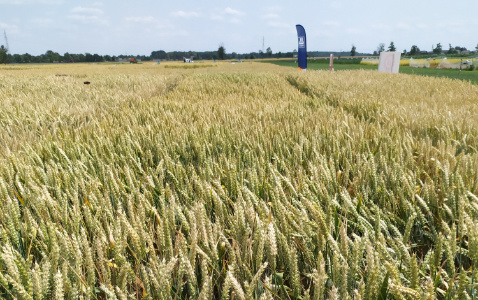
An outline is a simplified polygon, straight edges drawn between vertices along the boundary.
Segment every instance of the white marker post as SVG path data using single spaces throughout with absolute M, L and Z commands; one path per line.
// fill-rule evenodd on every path
M 330 54 L 329 70 L 330 71 L 334 71 L 333 66 L 333 54 Z

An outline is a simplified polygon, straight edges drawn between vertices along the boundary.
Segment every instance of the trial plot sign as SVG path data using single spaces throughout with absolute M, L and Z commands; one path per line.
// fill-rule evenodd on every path
M 398 73 L 399 71 L 401 53 L 399 52 L 381 52 L 380 54 L 378 70 L 379 72 L 394 73 Z

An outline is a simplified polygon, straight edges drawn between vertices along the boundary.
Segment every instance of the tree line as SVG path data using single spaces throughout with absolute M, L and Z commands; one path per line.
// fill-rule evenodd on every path
M 216 51 L 174 51 L 167 52 L 163 50 L 152 51 L 150 55 L 120 55 L 116 56 L 93 54 L 89 53 L 81 54 L 66 53 L 62 54 L 49 50 L 43 54 L 37 55 L 32 55 L 28 53 L 22 54 L 10 54 L 4 46 L 0 46 L 0 63 L 67 63 L 90 62 L 113 62 L 119 59 L 129 59 L 133 57 L 138 61 L 165 60 L 181 60 L 185 57 L 189 58 L 193 57 L 194 60 L 233 59 L 277 58 L 284 57 L 294 57 L 297 51 L 273 53 L 269 46 L 266 52 L 259 51 L 242 54 L 234 52 L 230 53 L 226 53 L 224 46 L 219 47 Z
M 50 50 L 46 51 L 44 54 L 36 55 L 32 55 L 28 53 L 22 54 L 10 54 L 4 46 L 0 46 L 0 63 L 62 63 L 85 62 L 99 62 L 114 61 L 118 58 L 123 58 L 125 59 L 133 57 L 143 60 L 150 60 L 150 56 L 138 55 L 121 55 L 117 56 L 103 55 L 87 53 L 74 54 L 66 52 L 62 55 L 57 52 Z
M 238 54 L 237 52 L 227 53 L 222 43 L 216 51 L 173 51 L 167 52 L 163 50 L 152 51 L 150 55 L 121 55 L 115 56 L 86 53 L 74 54 L 66 52 L 62 55 L 57 52 L 50 50 L 40 55 L 32 55 L 28 53 L 22 54 L 10 54 L 6 48 L 2 45 L 0 47 L 0 63 L 63 63 L 86 62 L 113 62 L 119 59 L 129 59 L 133 57 L 138 61 L 163 60 L 181 60 L 185 57 L 188 58 L 192 57 L 195 60 L 206 60 L 243 59 L 270 58 L 293 58 L 297 56 L 297 50 L 286 52 L 276 52 L 275 54 L 269 46 L 265 51 L 259 50 L 254 52 Z M 414 44 L 409 51 L 403 49 L 403 55 L 407 56 L 425 54 L 445 54 L 452 55 L 467 52 L 467 48 L 458 46 L 453 47 L 449 43 L 449 50 L 444 51 L 440 42 L 436 46 L 432 46 L 432 52 L 421 51 L 419 47 Z M 333 52 L 335 56 L 345 56 L 370 55 L 372 54 L 358 53 L 354 44 L 349 52 Z M 316 57 L 327 56 L 332 52 L 320 51 L 308 51 L 308 57 Z M 378 55 L 385 50 L 385 43 L 380 43 L 372 55 Z M 396 51 L 397 49 L 393 40 L 388 47 L 387 51 Z M 476 47 L 476 52 L 478 52 L 478 43 Z
M 456 46 L 453 47 L 450 43 L 448 50 L 444 50 L 440 42 L 436 46 L 432 45 L 432 51 L 430 52 L 426 51 L 422 51 L 417 45 L 412 45 L 409 51 L 403 50 L 402 54 L 407 56 L 418 55 L 426 55 L 433 54 L 437 55 L 444 54 L 452 55 L 459 54 L 467 54 L 471 52 L 466 47 Z M 385 43 L 380 43 L 377 47 L 373 54 L 378 55 L 385 50 Z M 398 51 L 393 41 L 388 45 L 387 51 Z M 355 46 L 352 44 L 351 56 L 355 56 L 353 54 L 356 50 Z M 478 52 L 478 43 L 475 48 L 475 52 Z
M 66 63 L 89 62 L 113 62 L 118 60 L 119 58 L 128 60 L 133 57 L 138 61 L 165 60 L 180 60 L 191 57 L 195 60 L 210 60 L 241 59 L 278 58 L 294 58 L 297 54 L 297 50 L 286 52 L 276 52 L 275 54 L 269 46 L 265 51 L 260 50 L 248 53 L 244 53 L 240 54 L 235 52 L 227 53 L 225 47 L 221 44 L 216 51 L 173 51 L 167 52 L 163 50 L 152 51 L 150 55 L 120 55 L 116 56 L 93 54 L 89 53 L 81 54 L 65 53 L 62 55 L 51 50 L 46 51 L 44 54 L 36 55 L 32 55 L 28 53 L 22 54 L 10 54 L 4 46 L 0 46 L 0 63 Z M 310 51 L 307 56 L 315 57 L 319 56 L 322 52 L 314 51 Z

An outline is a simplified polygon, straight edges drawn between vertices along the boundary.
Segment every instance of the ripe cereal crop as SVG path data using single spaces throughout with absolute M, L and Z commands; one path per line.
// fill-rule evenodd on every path
M 300 72 L 268 64 L 243 62 L 234 65 L 222 62 L 197 68 L 174 67 L 174 63 L 126 65 L 50 65 L 0 66 L 0 297 L 6 299 L 475 299 L 478 287 L 478 86 L 466 82 L 401 74 L 385 74 L 369 70 Z

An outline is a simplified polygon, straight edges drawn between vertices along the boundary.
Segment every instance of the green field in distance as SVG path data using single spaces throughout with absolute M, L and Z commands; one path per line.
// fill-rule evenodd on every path
M 406 66 L 400 66 L 399 73 L 439 77 L 447 77 L 453 79 L 458 79 L 472 82 L 474 84 L 478 84 L 478 71 L 470 71 L 464 70 L 460 71 L 455 69 L 444 69 L 422 68 L 414 68 Z M 373 65 L 365 65 L 357 63 L 358 59 L 351 60 L 338 60 L 334 61 L 334 71 L 363 69 L 370 70 L 377 69 L 377 66 Z M 308 70 L 329 70 L 329 59 L 322 59 L 320 60 L 308 60 Z M 282 66 L 293 67 L 297 67 L 297 60 L 276 60 L 278 61 L 268 60 L 267 63 L 271 63 Z

